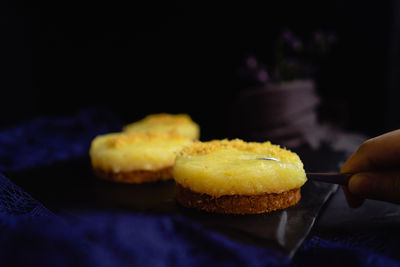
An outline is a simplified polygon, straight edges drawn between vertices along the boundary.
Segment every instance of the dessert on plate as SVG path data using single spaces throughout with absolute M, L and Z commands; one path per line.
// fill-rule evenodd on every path
M 307 180 L 303 165 L 297 154 L 268 142 L 261 143 L 251 142 L 245 142 L 239 139 L 233 140 L 217 140 L 206 142 L 195 142 L 182 149 L 177 155 L 173 170 L 173 175 L 176 182 L 176 196 L 178 203 L 186 207 L 211 212 L 229 214 L 253 214 L 269 212 L 275 210 L 287 208 L 298 203 L 301 197 L 300 188 Z M 264 160 L 271 157 L 276 160 Z
M 172 169 L 176 154 L 182 147 L 193 142 L 193 141 L 175 132 L 159 133 L 161 132 L 136 132 L 111 133 L 97 136 L 92 142 L 89 152 L 93 169 L 96 176 L 100 178 L 117 182 L 134 183 L 150 182 L 160 180 L 164 180 L 172 178 Z
M 111 133 L 98 136 L 93 140 L 89 152 L 93 169 L 96 176 L 100 178 L 117 182 L 135 183 L 150 182 L 160 180 L 164 180 L 172 178 L 172 168 L 176 154 L 183 146 L 191 143 L 195 140 L 199 138 L 200 130 L 198 125 L 186 114 L 179 114 L 175 115 L 163 113 L 148 115 L 143 119 L 125 126 L 122 132 L 116 133 Z

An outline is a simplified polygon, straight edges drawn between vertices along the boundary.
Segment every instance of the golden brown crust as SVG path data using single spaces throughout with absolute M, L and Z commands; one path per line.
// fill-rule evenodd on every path
M 184 187 L 177 183 L 176 186 L 176 200 L 182 205 L 189 208 L 193 208 L 209 212 L 228 214 L 256 214 L 270 212 L 275 210 L 287 208 L 298 203 L 301 197 L 300 188 L 293 189 L 282 193 L 268 193 L 256 195 L 225 195 L 220 197 L 216 197 L 206 194 L 198 193 Z
M 98 178 L 115 182 L 126 183 L 136 183 L 155 182 L 155 181 L 171 179 L 172 177 L 172 167 L 168 167 L 163 169 L 155 171 L 143 170 L 138 170 L 127 172 L 120 172 L 116 173 L 111 171 L 105 171 L 101 169 L 97 168 L 93 169 L 94 173 Z

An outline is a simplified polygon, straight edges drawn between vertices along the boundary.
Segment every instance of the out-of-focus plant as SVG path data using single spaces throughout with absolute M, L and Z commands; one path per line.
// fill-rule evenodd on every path
M 328 33 L 321 31 L 314 31 L 308 39 L 302 40 L 291 31 L 285 28 L 277 39 L 274 54 L 274 62 L 269 62 L 269 64 L 264 64 L 258 60 L 255 56 L 248 56 L 245 61 L 245 66 L 241 71 L 241 77 L 247 80 L 252 85 L 260 86 L 272 82 L 279 82 L 292 81 L 298 79 L 313 79 L 321 63 L 330 53 L 333 46 L 337 41 L 337 36 L 333 33 Z

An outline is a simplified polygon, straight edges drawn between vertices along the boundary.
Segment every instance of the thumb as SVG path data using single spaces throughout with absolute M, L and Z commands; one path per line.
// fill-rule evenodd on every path
M 400 171 L 387 171 L 383 172 L 366 172 L 358 173 L 352 176 L 348 184 L 348 189 L 351 194 L 364 198 L 387 201 L 395 203 L 400 203 Z

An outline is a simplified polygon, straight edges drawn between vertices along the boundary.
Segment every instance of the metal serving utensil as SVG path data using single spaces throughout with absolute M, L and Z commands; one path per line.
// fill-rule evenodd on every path
M 353 174 L 347 173 L 343 174 L 337 173 L 308 173 L 310 172 L 306 173 L 307 178 L 311 180 L 329 183 L 343 185 L 347 185 L 349 180 L 352 175 Z M 267 160 L 279 162 L 280 160 L 270 157 L 263 157 L 261 158 L 257 158 L 257 160 Z

